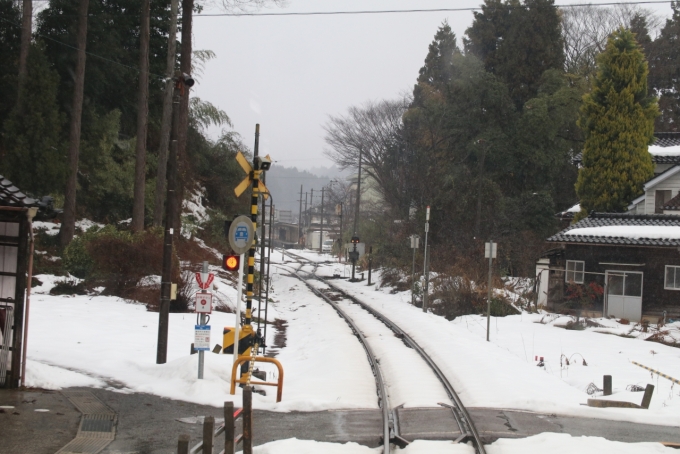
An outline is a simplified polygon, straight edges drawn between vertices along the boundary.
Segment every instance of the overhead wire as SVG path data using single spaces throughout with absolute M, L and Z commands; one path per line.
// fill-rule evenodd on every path
M 290 12 L 267 12 L 215 13 L 193 14 L 193 17 L 238 17 L 277 16 L 304 16 L 327 15 L 352 15 L 394 13 L 414 13 L 437 12 L 457 12 L 482 11 L 482 7 L 467 7 L 465 8 L 445 8 L 423 9 L 389 10 L 332 11 Z M 582 3 L 554 5 L 557 8 L 594 7 L 600 7 L 624 5 L 671 4 L 672 0 L 643 0 L 630 2 Z M 138 72 L 140 72 L 139 67 L 128 65 L 85 50 L 85 54 L 92 57 Z M 77 48 L 67 43 L 36 32 L 34 35 L 45 39 L 77 51 Z M 166 80 L 166 76 L 148 72 L 151 77 L 164 81 Z M 0 21 L 8 23 L 20 28 L 21 25 L 0 16 Z M 520 5 L 517 7 L 522 7 L 525 5 Z
M 483 7 L 462 7 L 460 8 L 404 9 L 384 10 L 367 10 L 345 11 L 318 11 L 296 12 L 270 12 L 208 13 L 194 14 L 194 17 L 255 17 L 296 16 L 317 16 L 342 15 L 392 14 L 407 13 L 455 12 L 468 12 L 481 11 Z M 642 0 L 644 1 L 595 3 L 559 4 L 553 6 L 557 8 L 570 8 L 592 6 L 598 7 L 603 6 L 634 5 L 661 4 L 671 4 L 673 0 Z M 525 7 L 525 5 L 518 5 L 517 8 Z

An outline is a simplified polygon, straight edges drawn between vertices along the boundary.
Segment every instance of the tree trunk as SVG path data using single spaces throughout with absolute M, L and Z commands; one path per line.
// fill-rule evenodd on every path
M 148 116 L 149 63 L 150 5 L 150 0 L 142 0 L 140 35 L 140 43 L 138 103 L 135 176 L 134 185 L 133 208 L 131 227 L 132 231 L 140 231 L 144 230 L 145 206 L 145 186 L 146 164 L 146 147 Z
M 17 104 L 19 107 L 19 111 L 21 111 L 21 103 L 22 89 L 27 73 L 27 59 L 30 47 L 32 30 L 32 0 L 23 0 L 21 37 L 19 61 L 18 76 L 18 87 Z
M 160 146 L 158 152 L 158 162 L 155 195 L 153 221 L 153 226 L 161 226 L 163 221 L 164 207 L 166 191 L 166 179 L 168 155 L 168 150 L 172 117 L 173 76 L 175 68 L 177 35 L 177 21 L 179 0 L 171 0 L 171 12 L 169 34 L 168 49 L 166 63 L 166 76 L 167 80 L 164 95 L 162 116 Z
M 187 181 L 187 170 L 186 166 L 187 160 L 186 152 L 188 127 L 189 105 L 189 88 L 182 84 L 182 89 L 186 90 L 184 94 L 180 99 L 179 112 L 178 145 L 178 178 L 176 190 L 177 190 L 175 216 L 171 224 L 179 232 L 181 229 L 181 221 L 182 205 L 184 198 L 184 191 Z M 185 74 L 191 74 L 192 42 L 192 15 L 194 4 L 194 0 L 182 0 L 182 31 L 181 46 L 180 71 Z
M 68 245 L 73 238 L 75 230 L 76 204 L 76 192 L 80 141 L 85 69 L 86 58 L 87 18 L 89 0 L 80 0 L 78 11 L 77 52 L 77 59 L 75 73 L 75 78 L 69 138 L 69 168 L 65 195 L 63 221 L 60 231 L 60 242 L 62 246 Z

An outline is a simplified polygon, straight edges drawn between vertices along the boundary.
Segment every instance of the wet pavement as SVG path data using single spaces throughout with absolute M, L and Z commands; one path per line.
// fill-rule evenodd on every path
M 115 440 L 101 452 L 111 454 L 170 454 L 176 452 L 177 437 L 181 434 L 190 434 L 192 446 L 200 441 L 202 426 L 199 417 L 210 415 L 223 419 L 223 409 L 167 399 L 147 394 L 128 394 L 107 390 L 87 388 L 76 388 L 88 390 L 119 415 Z M 0 406 L 13 406 L 0 410 L 0 454 L 53 454 L 75 437 L 81 415 L 59 391 L 32 391 L 0 390 Z M 656 426 L 595 419 L 569 417 L 503 410 L 474 408 L 469 410 L 483 439 L 490 442 L 500 437 L 524 437 L 543 432 L 568 433 L 574 435 L 600 436 L 608 439 L 629 442 L 652 441 L 680 442 L 680 427 Z M 259 445 L 270 441 L 295 437 L 301 439 L 335 442 L 353 441 L 371 447 L 380 445 L 381 422 L 379 410 L 355 410 L 279 413 L 255 410 L 253 420 L 254 445 Z M 407 439 L 455 439 L 459 433 L 449 410 L 442 408 L 421 409 L 407 408 L 398 410 L 402 436 Z M 223 437 L 218 437 L 216 447 L 223 443 Z

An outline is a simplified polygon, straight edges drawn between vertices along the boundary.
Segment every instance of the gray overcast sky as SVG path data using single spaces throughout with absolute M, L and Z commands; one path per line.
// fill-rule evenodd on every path
M 407 91 L 411 91 L 438 26 L 447 18 L 459 41 L 473 20 L 472 12 L 431 12 L 425 13 L 312 16 L 254 17 L 195 17 L 194 22 L 194 49 L 210 49 L 216 53 L 216 58 L 208 63 L 193 93 L 226 111 L 246 143 L 252 147 L 256 122 L 261 124 L 260 153 L 271 155 L 281 166 L 303 169 L 333 164 L 323 153 L 325 147 L 323 126 L 329 115 L 344 114 L 349 107 L 373 100 L 394 98 Z M 289 0 L 286 8 L 267 8 L 263 12 L 335 11 L 403 9 L 462 8 L 480 6 L 482 0 Z M 666 18 L 671 14 L 670 4 L 647 6 Z M 576 0 L 560 0 L 557 4 L 584 3 Z M 219 130 L 213 130 L 210 135 L 217 137 Z M 590 3 L 606 3 L 606 0 L 595 0 Z M 221 12 L 213 8 L 204 12 Z

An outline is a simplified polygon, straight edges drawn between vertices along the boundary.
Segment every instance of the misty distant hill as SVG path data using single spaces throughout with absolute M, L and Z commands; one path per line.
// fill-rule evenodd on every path
M 307 194 L 308 206 L 310 202 L 311 190 L 314 189 L 314 205 L 320 204 L 321 198 L 321 189 L 329 184 L 332 179 L 344 179 L 350 172 L 341 172 L 335 165 L 329 168 L 325 167 L 319 167 L 301 171 L 294 167 L 289 168 L 274 164 L 266 175 L 266 186 L 271 192 L 276 209 L 291 210 L 296 220 L 299 212 L 300 189 L 302 185 L 302 206 L 304 211 L 305 192 Z

